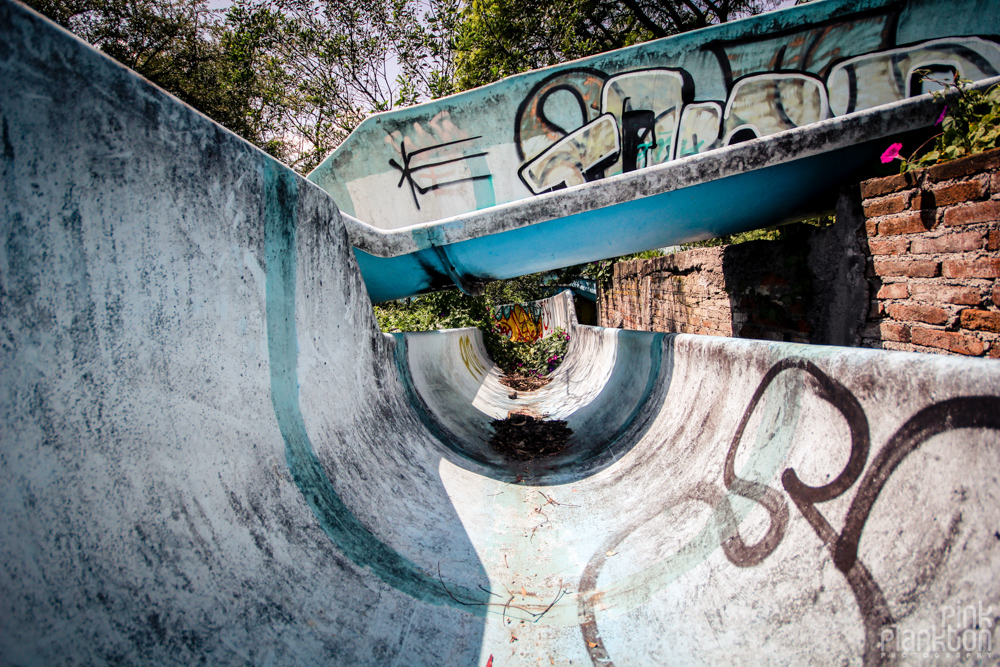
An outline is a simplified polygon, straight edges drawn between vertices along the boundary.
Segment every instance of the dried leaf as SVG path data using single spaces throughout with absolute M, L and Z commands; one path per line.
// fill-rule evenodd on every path
M 520 593 L 522 596 L 523 597 L 527 596 L 527 592 L 524 586 L 522 586 L 520 590 Z
M 607 551 L 605 555 L 611 557 L 609 556 L 613 556 L 617 554 L 617 552 L 613 551 Z
M 598 644 L 594 642 L 589 642 L 588 640 L 588 644 L 590 648 L 594 648 L 598 646 Z

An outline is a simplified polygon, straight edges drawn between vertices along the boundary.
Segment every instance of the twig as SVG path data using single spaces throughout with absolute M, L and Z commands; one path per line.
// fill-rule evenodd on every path
M 537 492 L 544 497 L 547 501 L 546 505 L 551 504 L 559 506 L 572 507 L 579 507 L 579 505 L 567 504 L 561 503 L 554 500 L 554 498 L 548 496 L 544 493 L 540 491 Z
M 929 143 L 939 137 L 943 136 L 944 132 L 936 134 L 928 139 L 915 150 L 906 161 L 908 163 L 913 160 L 917 153 L 922 149 Z
M 560 580 L 560 589 L 555 598 L 545 610 L 534 619 L 533 623 L 537 623 L 540 618 L 546 614 L 565 594 L 565 590 L 562 586 L 562 580 Z
M 444 583 L 440 570 L 440 563 L 438 563 L 438 573 L 439 581 L 446 592 L 453 600 L 460 604 L 467 606 L 500 606 L 499 602 L 469 602 L 458 599 L 447 587 Z M 511 600 L 504 604 L 505 613 L 508 607 L 522 611 L 536 618 L 538 615 L 522 606 L 516 605 L 509 605 L 514 596 L 512 595 Z
M 493 603 L 471 602 L 467 602 L 460 600 L 454 595 L 451 592 L 444 583 L 443 580 L 440 569 L 440 561 L 438 564 L 438 571 L 439 581 L 446 592 L 451 598 L 460 604 L 467 606 L 488 606 Z
M 490 595 L 503 598 L 497 594 L 493 593 L 481 585 L 477 585 L 479 586 L 477 587 Z

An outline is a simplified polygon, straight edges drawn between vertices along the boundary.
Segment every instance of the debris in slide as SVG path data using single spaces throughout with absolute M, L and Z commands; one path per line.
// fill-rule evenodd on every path
M 516 372 L 508 372 L 499 378 L 500 383 L 517 391 L 534 391 L 543 387 L 550 383 L 552 379 L 550 376 L 540 376 L 536 374 L 528 373 L 518 371 Z
M 512 411 L 506 419 L 491 421 L 495 432 L 489 442 L 490 446 L 508 458 L 521 461 L 525 461 L 547 457 L 565 450 L 567 440 L 572 433 L 565 420 L 546 420 L 537 416 Z

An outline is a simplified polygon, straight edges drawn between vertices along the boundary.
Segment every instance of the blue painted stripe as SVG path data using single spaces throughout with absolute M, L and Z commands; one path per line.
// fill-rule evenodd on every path
M 650 366 L 643 392 L 630 414 L 622 425 L 608 440 L 607 448 L 611 448 L 623 439 L 636 421 L 641 412 L 646 406 L 663 368 L 666 374 L 664 379 L 663 396 L 668 392 L 671 384 L 674 366 L 674 340 L 678 334 L 657 333 L 652 336 L 650 353 L 651 357 Z M 666 344 L 668 349 L 666 357 L 666 366 L 664 367 L 664 358 L 663 349 Z M 622 331 L 619 335 L 626 335 L 634 332 Z
M 386 584 L 419 600 L 433 604 L 457 608 L 484 617 L 487 607 L 462 605 L 446 591 L 438 578 L 428 574 L 381 541 L 366 528 L 340 499 L 314 451 L 307 433 L 299 401 L 299 384 L 297 374 L 297 338 L 295 316 L 296 277 L 297 177 L 286 168 L 268 160 L 263 165 L 265 197 L 266 314 L 272 401 L 279 428 L 286 445 L 286 460 L 293 478 L 323 529 L 336 548 L 359 567 L 365 567 Z M 477 605 L 487 602 L 486 592 L 449 584 L 448 589 L 458 598 Z

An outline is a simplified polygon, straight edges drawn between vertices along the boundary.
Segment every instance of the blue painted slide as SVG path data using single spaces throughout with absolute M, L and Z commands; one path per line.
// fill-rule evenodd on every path
M 366 119 L 308 178 L 332 195 L 343 212 L 369 294 L 376 303 L 457 285 L 475 293 L 484 282 L 783 223 L 829 208 L 835 190 L 869 175 L 892 140 L 933 126 L 941 110 L 926 93 L 955 74 L 977 82 L 1000 75 L 1000 5 L 982 0 L 825 0 L 696 31 L 505 79 L 490 86 Z

